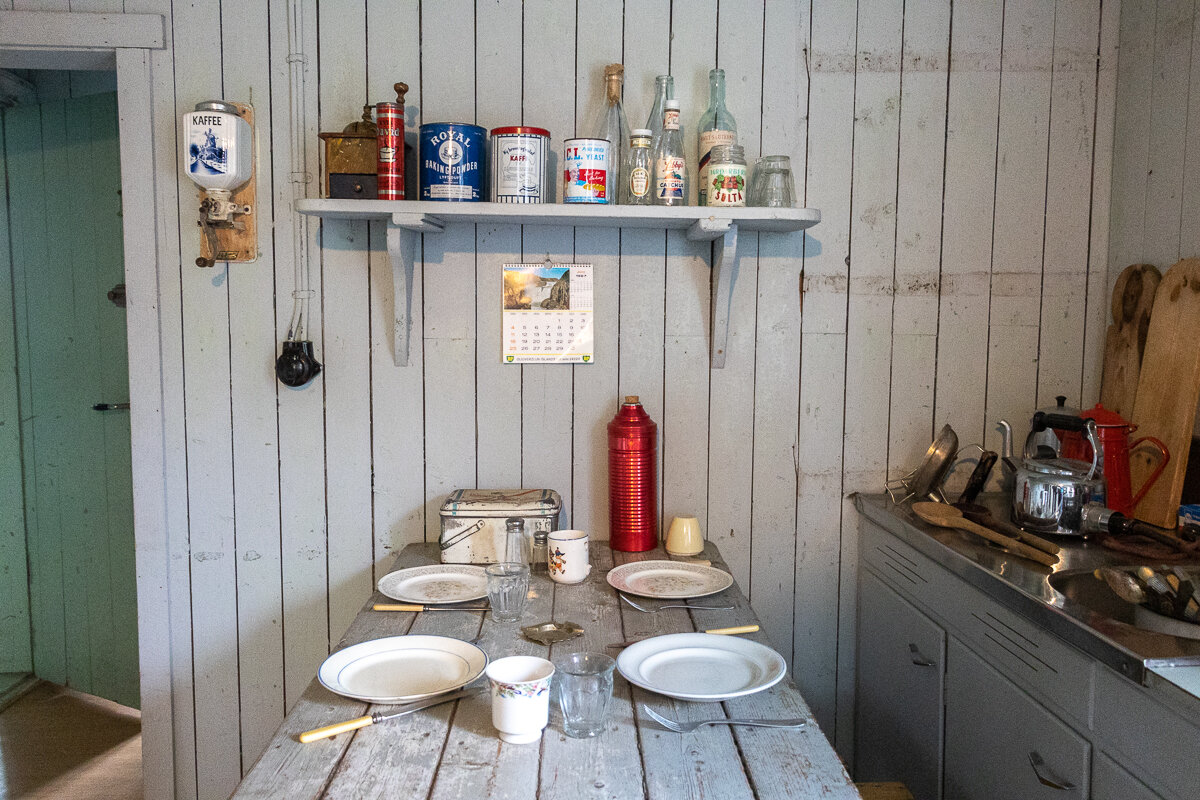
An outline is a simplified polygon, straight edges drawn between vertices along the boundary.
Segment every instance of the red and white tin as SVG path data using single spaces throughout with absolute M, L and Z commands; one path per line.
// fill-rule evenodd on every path
M 546 175 L 550 133 L 545 129 L 527 126 L 511 126 L 492 129 L 490 133 L 491 200 L 495 203 L 546 203 L 547 188 Z
M 564 141 L 563 174 L 563 203 L 608 203 L 615 187 L 610 187 L 608 178 L 610 171 L 615 174 L 617 170 L 610 166 L 611 143 L 607 139 L 587 138 L 571 138 Z
M 377 169 L 378 199 L 385 200 L 394 200 L 405 199 L 404 149 L 404 105 L 388 102 L 381 102 L 376 105 L 377 147 Z

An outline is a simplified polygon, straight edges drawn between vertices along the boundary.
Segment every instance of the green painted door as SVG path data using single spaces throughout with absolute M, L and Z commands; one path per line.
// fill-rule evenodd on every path
M 19 414 L 29 592 L 33 671 L 39 677 L 132 706 L 139 703 L 136 606 L 129 419 L 127 410 L 96 411 L 95 404 L 127 404 L 129 390 L 124 308 L 109 300 L 108 292 L 124 281 L 116 94 L 104 94 L 7 109 L 2 113 Z

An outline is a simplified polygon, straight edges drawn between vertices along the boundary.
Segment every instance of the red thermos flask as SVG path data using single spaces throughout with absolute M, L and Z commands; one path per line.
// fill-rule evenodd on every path
M 646 413 L 637 396 L 627 396 L 619 411 L 608 425 L 610 513 L 610 547 L 615 550 L 630 552 L 645 551 L 655 548 L 658 538 L 657 515 L 657 426 Z

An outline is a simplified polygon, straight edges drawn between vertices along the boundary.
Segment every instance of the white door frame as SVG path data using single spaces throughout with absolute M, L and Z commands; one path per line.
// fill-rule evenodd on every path
M 175 207 L 174 188 L 155 186 L 154 142 L 155 127 L 150 51 L 165 49 L 164 19 L 161 15 L 20 11 L 0 11 L 0 67 L 39 69 L 115 69 L 117 75 L 127 319 L 131 417 L 131 441 L 136 555 L 139 657 L 142 715 L 142 743 L 145 798 L 158 798 L 175 796 L 175 737 L 172 698 L 172 669 L 169 574 L 169 541 L 187 531 L 171 531 L 168 499 L 174 490 L 172 476 L 184 475 L 181 454 L 167 447 L 168 431 L 182 429 L 182 419 L 169 418 L 167 398 L 181 393 L 174 371 L 164 370 L 163 341 L 177 341 L 181 335 L 177 316 L 159 314 L 163 304 L 158 271 L 159 242 L 164 234 L 157 210 L 165 204 Z

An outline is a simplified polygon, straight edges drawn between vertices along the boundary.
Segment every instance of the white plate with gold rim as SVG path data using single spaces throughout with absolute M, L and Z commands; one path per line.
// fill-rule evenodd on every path
M 389 598 L 404 602 L 423 604 L 446 604 L 476 600 L 487 596 L 486 575 L 484 568 L 479 566 L 447 564 L 443 565 L 432 565 L 402 569 L 387 574 L 378 581 L 378 590 Z
M 732 636 L 697 633 L 685 633 L 652 637 L 635 643 L 624 649 L 617 660 L 618 669 L 628 681 L 640 687 L 666 696 L 690 701 L 717 702 L 762 691 L 781 681 L 786 673 L 786 663 L 781 655 L 766 645 Z
M 638 596 L 662 599 L 684 599 L 708 596 L 724 590 L 733 585 L 733 577 L 724 571 L 708 566 L 665 560 L 649 560 L 628 563 L 610 570 L 607 576 L 608 583 L 619 591 Z
M 324 661 L 318 671 L 318 681 L 329 690 L 340 695 L 373 703 L 392 704 L 415 701 L 458 689 L 479 677 L 487 666 L 488 656 L 480 647 L 452 637 L 429 635 L 403 635 L 370 640 L 336 651 Z

